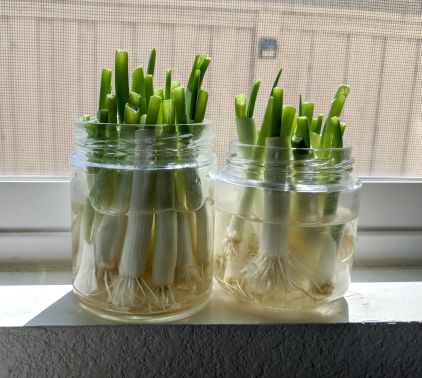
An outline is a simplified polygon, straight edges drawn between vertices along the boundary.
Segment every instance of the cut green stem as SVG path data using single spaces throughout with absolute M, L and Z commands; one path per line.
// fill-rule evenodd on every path
M 252 118 L 253 116 L 256 101 L 260 86 L 261 82 L 260 80 L 257 80 L 254 84 L 251 91 L 248 104 L 247 111 L 247 116 L 248 118 Z
M 156 62 L 156 50 L 157 49 L 153 48 L 150 53 L 148 64 L 147 73 L 149 75 L 154 75 Z
M 99 99 L 99 103 L 98 110 L 106 108 L 105 104 L 106 96 L 111 93 L 112 79 L 112 71 L 108 69 L 105 68 L 102 70 L 101 77 L 100 94 Z
M 145 91 L 144 74 L 143 67 L 139 65 L 134 71 L 132 75 L 132 91 L 137 93 L 143 96 L 145 96 Z
M 127 51 L 117 50 L 115 56 L 115 87 L 117 100 L 118 114 L 121 124 L 124 120 L 125 106 L 128 101 L 129 95 L 128 68 L 128 55 Z

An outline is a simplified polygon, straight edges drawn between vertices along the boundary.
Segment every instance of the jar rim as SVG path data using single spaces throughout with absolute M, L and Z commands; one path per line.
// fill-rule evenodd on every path
M 213 138 L 211 123 L 207 118 L 203 123 L 180 124 L 171 124 L 176 128 L 181 128 L 180 133 L 165 135 L 159 135 L 155 132 L 170 125 L 164 124 L 156 124 L 152 125 L 144 124 L 99 123 L 94 119 L 86 122 L 80 118 L 75 126 L 75 150 L 72 156 L 72 163 L 77 166 L 106 167 L 112 169 L 174 169 L 186 167 L 200 167 L 214 162 L 214 156 L 212 149 Z M 117 129 L 118 136 L 93 136 L 88 133 L 91 127 L 97 131 L 100 127 L 104 133 L 109 127 Z M 126 135 L 120 135 L 124 128 Z M 147 133 L 138 136 L 137 132 Z
M 173 124 L 140 124 L 112 123 L 107 123 L 97 122 L 97 118 L 93 118 L 84 122 L 83 117 L 79 117 L 76 121 L 76 124 L 82 126 L 95 123 L 95 125 L 107 126 L 111 126 L 137 127 L 141 126 L 146 127 L 154 127 L 173 126 L 173 125 L 178 127 L 183 126 L 189 126 L 190 128 L 195 127 L 211 126 L 212 122 L 208 119 L 206 119 L 202 122 L 183 123 Z
M 352 144 L 347 144 L 340 148 L 315 148 L 293 147 L 266 146 L 240 143 L 239 140 L 235 139 L 230 141 L 230 146 L 236 148 L 248 149 L 249 148 L 278 150 L 299 151 L 304 152 L 308 151 L 309 153 L 314 152 L 318 152 L 322 151 L 329 152 L 338 152 L 345 151 L 352 152 Z

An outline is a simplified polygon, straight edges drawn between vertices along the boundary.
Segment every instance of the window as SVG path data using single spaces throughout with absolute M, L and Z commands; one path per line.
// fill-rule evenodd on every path
M 418 241 L 422 229 L 420 189 L 422 173 L 422 71 L 421 33 L 422 23 L 422 6 L 417 0 L 352 2 L 346 0 L 318 1 L 305 0 L 209 1 L 157 1 L 123 0 L 98 3 L 92 0 L 57 2 L 51 0 L 27 1 L 3 0 L 0 10 L 0 80 L 4 89 L 0 108 L 0 201 L 3 210 L 0 216 L 0 229 L 4 231 L 63 231 L 69 228 L 68 193 L 69 159 L 72 149 L 72 133 L 75 119 L 80 115 L 95 111 L 99 89 L 99 74 L 102 67 L 113 67 L 114 48 L 128 48 L 131 66 L 145 64 L 151 47 L 158 48 L 157 77 L 164 79 L 165 68 L 173 67 L 175 77 L 186 79 L 196 52 L 207 52 L 213 59 L 205 84 L 211 94 L 208 115 L 213 122 L 216 136 L 215 148 L 222 166 L 229 140 L 235 138 L 233 95 L 249 90 L 254 78 L 261 78 L 263 84 L 257 106 L 257 119 L 261 118 L 265 100 L 277 70 L 283 66 L 282 84 L 286 92 L 286 102 L 297 103 L 299 94 L 316 102 L 316 111 L 326 113 L 330 99 L 340 83 L 348 83 L 352 90 L 343 115 L 348 124 L 346 139 L 354 146 L 355 173 L 367 178 L 363 198 L 361 228 L 373 232 L 409 232 Z M 270 40 L 277 48 L 269 54 L 260 55 L 259 42 L 263 39 Z M 381 186 L 386 194 L 379 196 Z

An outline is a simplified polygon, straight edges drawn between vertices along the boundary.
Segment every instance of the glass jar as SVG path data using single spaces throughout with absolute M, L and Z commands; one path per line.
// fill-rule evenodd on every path
M 357 225 L 361 186 L 360 181 L 352 175 L 352 147 L 325 149 L 283 148 L 279 138 L 268 138 L 266 147 L 245 145 L 235 142 L 231 143 L 226 166 L 217 177 L 216 189 L 215 252 L 215 276 L 220 285 L 236 297 L 267 308 L 296 310 L 316 307 L 322 303 L 335 300 L 343 296 L 348 289 Z
M 190 315 L 202 308 L 210 294 L 212 281 L 213 217 L 213 185 L 216 166 L 216 159 L 212 149 L 213 138 L 210 123 L 190 124 L 176 127 L 184 133 L 177 135 L 175 126 L 159 125 L 120 125 L 81 121 L 76 124 L 75 141 L 75 151 L 72 158 L 73 172 L 71 185 L 73 252 L 73 284 L 74 292 L 83 307 L 103 317 L 126 320 L 170 320 Z

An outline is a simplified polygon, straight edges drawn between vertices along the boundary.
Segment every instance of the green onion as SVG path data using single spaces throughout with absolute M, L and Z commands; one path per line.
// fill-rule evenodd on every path
M 143 278 L 145 271 L 147 256 L 147 252 L 151 242 L 152 236 L 153 212 L 153 180 L 154 176 L 152 170 L 138 170 L 133 171 L 130 206 L 125 235 L 118 269 L 119 273 L 119 277 L 113 284 L 114 287 L 110 295 L 112 303 L 116 305 L 129 306 L 134 306 L 139 298 L 138 289 L 142 294 L 142 301 L 146 301 L 145 296 L 152 291 Z M 136 146 L 142 150 L 136 154 L 135 163 L 140 164 L 148 164 L 153 155 L 152 150 L 153 143 L 155 139 L 155 131 L 151 128 L 138 129 L 135 133 Z
M 202 60 L 199 68 L 201 73 L 200 76 L 199 88 L 200 87 L 201 87 L 206 72 L 208 67 L 211 62 L 211 58 L 205 55 L 203 55 L 203 59 Z
M 112 193 L 113 176 L 106 170 L 88 167 L 88 171 L 93 177 L 90 195 L 85 199 L 81 216 L 79 241 L 76 265 L 77 265 L 77 273 L 75 277 L 75 287 L 83 293 L 91 293 L 98 289 L 99 283 L 97 278 L 95 253 L 95 219 L 101 218 L 101 215 L 95 211 L 92 205 L 92 201 L 101 208 L 110 204 Z M 98 143 L 104 143 L 111 133 L 109 126 L 105 126 L 113 115 L 115 109 L 109 99 L 111 88 L 112 72 L 107 69 L 103 69 L 101 75 L 101 80 L 99 100 L 99 108 L 97 114 L 97 120 L 91 120 L 89 116 L 83 116 L 83 122 L 86 122 L 87 138 L 95 141 L 94 153 L 90 156 L 95 163 L 102 158 L 105 151 Z
M 296 110 L 297 109 L 292 106 L 286 105 L 283 106 L 281 125 L 282 123 L 281 137 L 286 138 L 290 137 L 292 133 L 292 131 L 296 117 Z
M 261 229 L 258 255 L 251 263 L 246 265 L 243 273 L 243 277 L 246 287 L 252 286 L 254 291 L 263 292 L 270 290 L 278 290 L 284 287 L 286 279 L 284 273 L 287 268 L 285 262 L 289 255 L 288 244 L 288 225 L 290 201 L 289 191 L 272 190 L 267 188 L 264 192 L 264 211 L 263 216 L 264 222 Z M 289 139 L 291 124 L 289 120 L 293 118 L 289 109 L 285 119 L 286 123 L 283 123 L 283 89 L 276 86 L 272 91 L 272 105 L 271 124 L 268 135 L 265 139 L 265 159 L 266 163 L 264 173 L 265 182 L 278 184 L 284 180 L 283 174 L 278 165 L 284 168 L 288 167 L 290 143 Z
M 105 104 L 106 96 L 111 93 L 111 91 L 112 71 L 108 69 L 104 69 L 102 70 L 101 81 L 100 91 L 99 104 L 98 109 L 103 109 L 105 108 Z
M 193 120 L 195 116 L 195 111 L 197 96 L 199 91 L 200 79 L 201 71 L 196 69 L 190 95 L 190 99 L 191 99 L 188 109 L 189 115 L 189 120 Z
M 170 86 L 171 96 L 172 96 L 174 89 L 180 86 L 181 85 L 179 81 L 171 81 L 171 88 Z
M 288 278 L 286 273 L 290 271 L 288 263 L 290 254 L 288 247 L 288 240 L 290 199 L 290 195 L 288 191 L 274 190 L 267 188 L 264 191 L 264 204 L 263 221 L 259 242 L 259 250 L 258 255 L 244 268 L 243 277 L 246 287 L 253 292 L 265 294 L 268 292 L 285 290 L 286 286 L 290 284 L 297 285 L 292 277 Z M 264 179 L 266 183 L 281 183 L 286 179 L 281 172 L 276 172 L 280 169 L 279 165 L 288 165 L 289 157 L 287 150 L 282 150 L 280 154 L 279 148 L 287 148 L 290 146 L 283 143 L 287 140 L 279 137 L 268 137 L 266 140 L 265 158 L 266 164 L 264 175 Z
M 247 118 L 247 102 L 246 95 L 242 94 L 239 95 L 235 97 L 235 109 L 236 117 L 239 118 Z
M 153 76 L 148 74 L 145 77 L 145 95 L 147 108 L 148 108 L 150 99 L 150 97 L 154 95 L 154 91 Z
M 252 118 L 254 112 L 256 100 L 259 90 L 261 82 L 260 80 L 257 80 L 254 84 L 252 88 L 251 93 L 249 99 L 247 111 L 247 116 L 248 118 Z
M 156 50 L 155 48 L 151 50 L 149 59 L 148 63 L 147 74 L 152 76 L 154 75 L 156 60 Z
M 172 88 L 171 89 L 172 81 L 172 72 L 169 68 L 166 72 L 166 76 L 165 93 L 165 99 L 167 100 L 171 98 L 171 94 Z
M 128 100 L 128 103 L 134 107 L 140 108 L 141 100 L 141 95 L 136 92 L 130 92 Z
M 139 67 L 135 69 L 132 75 L 132 91 L 137 93 L 143 96 L 145 96 L 145 81 L 143 68 L 144 67 L 140 66 Z
M 163 89 L 164 88 L 157 88 L 155 89 L 154 90 L 154 95 L 159 97 L 163 100 L 165 99 L 165 95 Z
M 278 86 L 280 78 L 282 73 L 282 69 L 280 69 L 277 74 L 273 84 L 270 96 L 273 96 L 273 92 L 274 88 L 276 88 Z
M 304 116 L 307 117 L 309 127 L 311 127 L 313 118 L 314 107 L 314 103 L 310 102 L 304 102 L 303 104 L 302 102 L 302 107 L 300 116 Z
M 152 280 L 154 287 L 159 288 L 159 294 L 158 299 L 160 304 L 164 306 L 174 301 L 172 286 L 174 282 L 174 278 L 178 251 L 177 248 L 177 229 L 178 225 L 177 220 L 176 203 L 175 176 L 172 170 L 161 169 L 156 172 L 155 191 L 155 203 L 156 237 L 154 249 L 152 271 Z M 166 163 L 166 157 L 161 157 L 159 152 L 158 162 Z M 162 143 L 166 144 L 170 142 L 164 138 L 168 137 L 164 134 Z M 168 127 L 166 135 L 170 131 Z M 175 129 L 175 125 L 170 127 Z
M 272 117 L 271 126 L 270 130 L 269 137 L 279 137 L 281 132 L 282 109 L 283 105 L 283 90 L 277 87 L 273 89 L 273 96 Z
M 128 101 L 129 94 L 128 71 L 128 55 L 127 51 L 117 50 L 115 56 L 115 85 L 117 101 L 118 113 L 119 119 L 121 123 L 124 120 L 125 106 Z
M 326 232 L 321 233 L 319 244 L 320 248 L 319 252 L 320 256 L 316 273 L 316 281 L 314 285 L 314 291 L 317 295 L 328 296 L 333 292 L 334 288 L 333 278 L 334 276 L 336 258 L 344 233 L 344 224 L 334 224 L 326 227 Z M 342 108 L 344 104 L 345 96 L 341 93 L 339 97 L 341 108 L 335 98 L 332 103 L 338 106 L 335 111 L 329 113 L 337 115 L 328 119 L 325 124 L 325 132 L 324 139 L 321 138 L 321 148 L 334 149 L 329 153 L 324 153 L 324 157 L 330 160 L 332 164 L 337 164 L 341 162 L 342 158 L 342 152 L 335 149 L 343 147 L 342 133 L 342 129 L 339 117 Z M 324 222 L 329 224 L 334 222 L 336 217 L 339 198 L 339 192 L 332 192 L 330 193 L 323 193 L 319 194 L 318 199 L 320 201 L 323 211 L 322 215 Z M 337 176 L 326 174 L 321 177 L 321 183 L 335 183 L 339 181 Z M 342 88 L 344 93 L 344 87 L 339 87 L 338 93 Z
M 108 284 L 110 273 L 116 267 L 121 249 L 121 241 L 125 234 L 126 230 L 126 217 L 123 215 L 130 206 L 132 176 L 131 172 L 122 171 L 120 172 L 115 172 L 114 177 L 116 181 L 112 200 L 109 209 L 109 213 L 102 215 L 99 223 L 96 229 L 95 242 L 96 273 L 99 278 L 103 278 L 105 283 Z M 136 129 L 134 125 L 139 124 L 140 114 L 139 108 L 127 102 L 125 106 L 124 115 L 124 125 L 121 130 L 121 138 L 128 140 L 134 137 Z M 135 99 L 141 97 L 132 91 Z M 113 303 L 118 304 L 121 302 L 113 300 Z
M 178 125 L 178 133 L 183 135 L 188 132 L 187 123 L 186 109 L 185 94 L 185 90 L 182 86 L 177 86 L 173 91 L 173 96 L 175 104 L 175 109 L 176 121 Z
M 117 103 L 116 96 L 112 94 L 108 94 L 106 97 L 105 102 L 105 108 L 108 109 L 108 118 L 107 122 L 112 124 L 116 124 L 117 122 Z M 111 135 L 107 135 L 108 140 L 109 139 L 113 139 L 118 136 L 117 135 L 117 131 L 115 127 L 111 128 L 107 128 L 107 133 Z
M 259 177 L 260 173 L 259 165 L 263 157 L 263 147 L 266 139 L 269 135 L 272 127 L 273 117 L 272 118 L 273 101 L 273 97 L 269 98 L 261 127 L 257 137 L 256 138 L 255 122 L 252 117 L 244 124 L 244 118 L 240 118 L 239 115 L 243 116 L 245 114 L 246 102 L 244 94 L 236 97 L 235 103 L 238 136 L 240 143 L 252 146 L 256 145 L 257 147 L 247 151 L 251 156 L 251 167 L 248 168 L 247 177 L 251 179 L 255 179 Z M 241 266 L 241 261 L 245 255 L 241 253 L 241 246 L 244 240 L 243 236 L 245 224 L 245 219 L 249 214 L 252 207 L 255 194 L 254 188 L 245 188 L 239 199 L 237 210 L 230 220 L 223 243 L 221 247 L 223 258 L 227 260 L 227 264 L 225 272 L 225 278 L 229 280 L 235 279 L 240 272 L 232 266 Z M 243 153 L 242 155 L 248 157 L 249 154 Z M 242 108 L 236 107 L 237 102 Z M 254 85 L 258 85 L 256 81 Z
M 194 123 L 200 123 L 204 121 L 205 115 L 208 99 L 208 93 L 205 89 L 200 89 L 198 93 L 197 100 L 195 108 Z
M 255 121 L 253 116 L 256 100 L 260 85 L 260 80 L 257 80 L 253 85 L 249 99 L 249 102 L 247 102 L 246 96 L 242 94 L 235 97 L 235 102 L 236 118 L 237 132 L 240 143 L 245 144 L 255 144 L 257 139 L 257 135 Z

